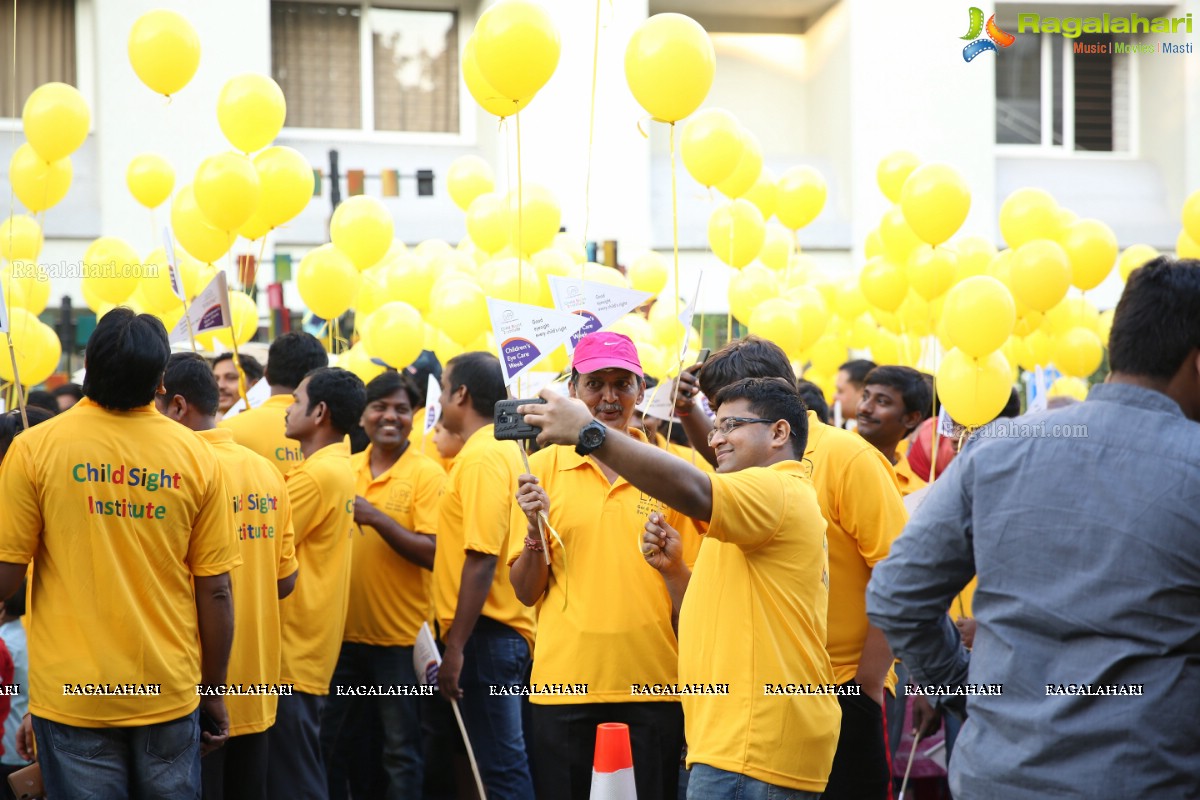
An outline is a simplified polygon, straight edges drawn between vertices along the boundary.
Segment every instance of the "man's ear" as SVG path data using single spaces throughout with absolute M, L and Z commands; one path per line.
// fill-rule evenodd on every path
M 902 421 L 906 430 L 906 436 L 910 435 L 920 426 L 923 421 L 922 417 L 923 413 L 920 411 L 907 412 L 902 418 Z
M 772 427 L 772 441 L 771 443 L 773 447 L 791 447 L 791 428 L 789 423 L 785 420 L 778 420 Z

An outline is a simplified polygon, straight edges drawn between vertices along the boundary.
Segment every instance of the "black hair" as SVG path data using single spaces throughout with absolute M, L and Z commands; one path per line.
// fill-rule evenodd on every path
M 441 380 L 442 367 L 440 362 L 432 351 L 423 350 L 419 357 L 402 371 L 410 377 L 418 392 L 412 399 L 414 408 L 424 407 L 427 402 L 426 393 L 430 375 L 437 381 Z
M 189 405 L 194 407 L 204 416 L 213 416 L 218 412 L 219 398 L 217 382 L 210 365 L 201 355 L 189 352 L 173 353 L 168 360 L 163 380 L 167 401 L 177 395 L 183 397 Z
M 449 385 L 451 394 L 464 385 L 470 397 L 472 406 L 476 414 L 488 418 L 492 417 L 495 403 L 507 397 L 500 362 L 495 355 L 482 351 L 474 351 L 455 356 L 445 365 L 450 374 Z
M 409 402 L 414 410 L 421 407 L 420 399 L 420 393 L 414 380 L 407 373 L 394 371 L 387 371 L 373 378 L 366 386 L 366 405 L 387 397 L 402 389 L 407 394 Z
M 830 411 L 822 389 L 813 382 L 801 379 L 797 381 L 797 389 L 802 401 L 807 409 L 813 411 L 822 423 L 829 424 L 830 420 Z
M 1021 406 L 1020 395 L 1014 386 L 1010 391 L 1010 397 L 1004 408 L 997 417 L 1000 418 L 1008 418 L 1020 416 L 1021 412 Z
M 905 414 L 919 412 L 921 416 L 917 423 L 908 429 L 910 433 L 932 413 L 933 399 L 929 383 L 921 372 L 911 367 L 895 365 L 887 365 L 873 368 L 864 378 L 864 385 L 881 385 L 897 390 L 903 399 Z
M 11 617 L 22 617 L 26 612 L 26 601 L 27 585 L 28 579 L 24 578 L 21 582 L 18 588 L 11 597 L 4 600 L 4 608 L 5 614 Z
M 237 358 L 237 362 L 245 376 L 248 385 L 252 385 L 263 377 L 264 373 L 263 365 L 254 357 L 246 354 L 238 354 Z M 220 363 L 227 360 L 233 360 L 234 356 L 233 352 L 227 352 L 219 355 L 211 361 L 213 369 Z
M 723 388 L 743 378 L 779 378 L 795 389 L 796 376 L 790 362 L 783 350 L 773 342 L 752 334 L 740 339 L 732 341 L 711 355 L 699 372 L 699 382 L 701 390 L 715 408 L 715 398 Z
M 310 372 L 328 366 L 328 356 L 320 341 L 309 333 L 294 331 L 280 335 L 270 345 L 265 373 L 269 384 L 273 387 L 280 387 L 294 390 Z
M 1161 256 L 1132 271 L 1116 308 L 1109 337 L 1109 363 L 1112 372 L 1168 380 L 1176 374 L 1187 357 L 1200 346 L 1200 324 L 1196 323 L 1200 306 L 1200 261 L 1190 259 L 1176 260 Z
M 25 429 L 19 409 L 0 414 L 0 462 L 2 462 L 14 438 Z M 55 415 L 43 408 L 27 406 L 26 411 L 30 427 L 49 420 Z
M 349 435 L 358 425 L 367 401 L 365 386 L 358 376 L 347 370 L 335 367 L 320 367 L 303 376 L 308 379 L 307 389 L 308 405 L 305 414 L 310 414 L 318 403 L 324 402 L 328 408 L 333 428 L 344 435 Z
M 72 383 L 68 383 L 54 389 L 53 394 L 55 398 L 63 396 L 71 396 L 77 401 L 83 399 L 83 394 L 82 387 L 77 384 Z
M 28 392 L 26 398 L 26 403 L 27 407 L 37 407 L 49 411 L 53 415 L 59 414 L 59 408 L 54 395 L 50 392 L 42 390 L 35 390 Z
M 713 405 L 718 409 L 724 404 L 741 399 L 747 400 L 752 413 L 767 419 L 787 421 L 791 427 L 793 452 L 797 460 L 802 458 L 806 448 L 808 435 L 807 411 L 795 385 L 782 378 L 772 377 L 742 378 L 719 390 Z
M 865 385 L 865 379 L 870 372 L 878 367 L 876 363 L 870 360 L 864 359 L 856 359 L 844 363 L 838 367 L 838 371 L 845 371 L 850 381 L 860 387 Z
M 119 307 L 111 310 L 101 318 L 88 340 L 85 351 L 86 371 L 82 389 L 85 396 L 108 410 L 128 410 L 148 405 L 153 401 L 170 355 L 168 336 L 162 322 L 150 314 L 137 314 L 127 307 Z

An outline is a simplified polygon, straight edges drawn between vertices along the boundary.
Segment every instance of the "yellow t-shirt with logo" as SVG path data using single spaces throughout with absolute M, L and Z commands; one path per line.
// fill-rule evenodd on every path
M 200 704 L 196 688 L 201 676 L 201 653 L 193 577 L 225 574 L 241 563 L 224 479 L 214 449 L 191 431 L 158 413 L 152 404 L 128 411 L 108 411 L 86 398 L 69 412 L 28 430 L 15 439 L 0 470 L 0 561 L 23 564 L 35 559 L 30 596 L 38 614 L 27 623 L 29 654 L 29 711 L 37 716 L 77 727 L 120 727 L 148 725 L 174 720 L 191 713 Z M 65 683 L 93 693 L 86 685 L 159 684 L 158 695 L 64 695 Z
M 865 594 L 873 566 L 887 556 L 890 546 L 908 520 L 892 466 L 879 450 L 856 434 L 823 424 L 811 410 L 808 414 L 808 439 L 805 457 L 821 511 L 828 523 L 830 587 L 827 648 L 834 668 L 834 680 L 840 684 L 852 680 L 856 673 L 868 629 Z M 884 684 L 894 692 L 895 672 L 890 669 Z
M 370 526 L 362 526 L 362 534 L 353 545 L 349 603 L 344 634 L 345 641 L 384 646 L 412 646 L 421 624 L 430 618 L 432 574 L 400 555 Z M 445 478 L 442 468 L 410 445 L 387 471 L 372 479 L 370 461 L 372 447 L 351 457 L 351 466 L 355 476 L 357 493 L 404 528 L 417 533 L 436 535 L 439 500 Z
M 813 487 L 800 463 L 788 461 L 712 476 L 713 515 L 683 601 L 679 621 L 679 684 L 728 684 L 728 695 L 695 694 L 682 696 L 689 765 L 700 763 L 780 786 L 818 793 L 825 789 L 840 730 L 841 709 L 835 694 L 767 694 L 766 685 L 831 684 L 834 672 L 825 648 L 829 584 L 826 528 Z
M 282 639 L 281 681 L 295 684 L 295 690 L 314 695 L 327 695 L 342 643 L 349 592 L 352 538 L 358 535 L 353 520 L 355 481 L 350 464 L 350 451 L 348 440 L 322 448 L 303 461 L 287 475 L 286 486 L 292 508 L 296 555 L 300 570 L 295 590 L 280 602 Z
M 243 564 L 231 572 L 235 617 L 234 635 L 228 669 L 227 683 L 231 685 L 279 684 L 280 663 L 280 625 L 277 581 L 293 574 L 298 568 L 295 552 L 290 503 L 283 478 L 274 466 L 247 448 L 237 444 L 229 430 L 213 429 L 199 432 L 200 436 L 211 444 L 221 465 L 234 516 L 234 524 Z M 262 732 L 274 724 L 278 698 L 276 694 L 265 693 L 250 695 L 227 695 L 225 701 L 230 720 L 230 736 Z
M 563 547 L 551 542 L 551 570 L 546 594 L 539 604 L 531 683 L 536 684 L 587 684 L 587 696 L 541 694 L 529 698 L 537 704 L 669 701 L 672 697 L 632 694 L 632 685 L 676 683 L 679 650 L 672 624 L 672 603 L 661 575 L 647 564 L 641 552 L 641 540 L 648 514 L 660 511 L 685 540 L 685 550 L 698 551 L 698 535 L 685 516 L 643 493 L 619 476 L 612 485 L 592 459 L 577 455 L 571 446 L 551 446 L 530 456 L 530 468 L 550 498 L 549 522 L 562 539 Z M 508 563 L 520 557 L 528 530 L 527 517 L 513 502 Z M 644 442 L 642 431 L 630 430 L 630 434 Z
M 909 463 L 906 455 L 898 454 L 898 459 L 893 468 L 902 497 L 911 494 L 929 484 L 916 474 Z
M 434 442 L 433 429 L 427 434 L 423 433 L 426 417 L 426 408 L 422 407 L 416 410 L 413 415 L 412 429 L 408 438 L 410 444 L 415 446 L 419 452 L 433 460 L 441 466 L 444 473 L 448 473 L 455 458 L 444 458 L 440 455 Z
M 509 548 L 511 504 L 515 503 L 517 476 L 523 471 L 517 443 L 494 440 L 494 426 L 489 424 L 479 429 L 468 438 L 449 473 L 439 507 L 438 536 L 433 575 L 435 611 L 444 639 L 451 627 L 456 612 L 462 572 L 468 550 L 497 556 L 498 560 L 492 584 L 481 612 L 484 616 L 513 628 L 525 638 L 532 652 L 534 641 L 534 612 L 517 599 L 504 564 Z
M 300 443 L 285 436 L 286 424 L 285 418 L 287 409 L 295 400 L 292 394 L 271 395 L 261 406 L 240 413 L 218 423 L 219 427 L 231 431 L 236 442 L 250 449 L 268 460 L 284 475 L 303 460 Z

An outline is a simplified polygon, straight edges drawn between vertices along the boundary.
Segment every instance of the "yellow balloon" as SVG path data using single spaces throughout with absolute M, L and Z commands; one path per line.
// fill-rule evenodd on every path
M 881 221 L 879 229 L 885 255 L 896 264 L 902 265 L 907 263 L 913 252 L 917 250 L 924 243 L 908 225 L 900 206 L 896 205 L 886 212 Z
M 795 309 L 800 330 L 798 335 L 799 343 L 796 355 L 812 346 L 827 330 L 832 314 L 822 293 L 813 286 L 797 286 L 786 291 L 785 298 Z
M 1067 297 L 1044 315 L 1046 332 L 1053 336 L 1058 336 L 1066 333 L 1075 327 L 1082 327 L 1099 334 L 1100 330 L 1100 313 L 1093 304 L 1084 297 Z
M 182 307 L 183 301 L 173 294 L 166 254 L 164 248 L 157 248 L 146 255 L 143 262 L 148 272 L 140 279 L 137 291 L 143 298 L 145 307 L 152 313 L 159 315 L 176 307 Z
M 543 278 L 550 275 L 567 277 L 573 270 L 576 275 L 581 274 L 573 258 L 565 251 L 553 247 L 541 251 L 531 256 L 531 262 Z
M 552 243 L 559 230 L 561 219 L 561 211 L 554 194 L 544 187 L 532 184 L 525 184 L 522 189 L 519 199 L 516 190 L 510 193 L 507 204 L 512 211 L 513 235 L 513 244 L 519 244 L 525 256 L 543 249 Z M 519 206 L 520 214 L 516 213 Z
M 1200 243 L 1200 189 L 1191 193 L 1185 201 L 1181 214 L 1183 229 L 1192 240 Z
M 739 123 L 730 112 L 717 108 L 709 108 L 697 113 L 683 125 L 680 142 L 680 150 L 683 162 L 688 171 L 696 181 L 707 187 L 714 186 L 732 175 L 742 155 L 743 141 Z
M 226 350 L 232 350 L 234 338 L 239 346 L 251 341 L 257 332 L 259 325 L 258 310 L 255 301 L 242 291 L 230 291 L 229 296 L 229 301 L 231 320 L 231 327 L 216 330 L 213 336 L 214 340 Z
M 1036 330 L 1021 339 L 1021 351 L 1023 359 L 1019 366 L 1031 371 L 1040 366 L 1046 367 L 1051 363 L 1052 357 L 1053 341 L 1043 330 Z
M 878 227 L 869 231 L 864 241 L 864 247 L 866 258 L 868 259 L 885 254 L 882 237 Z
M 493 191 L 479 196 L 471 204 L 466 215 L 466 226 L 468 234 L 477 247 L 489 254 L 497 253 L 510 242 L 512 220 L 507 198 Z
M 339 366 L 350 371 L 363 380 L 364 385 L 385 372 L 386 368 L 372 361 L 371 356 L 363 346 L 363 342 L 359 341 L 343 354 L 339 360 Z
M 1108 309 L 1103 312 L 1101 312 L 1097 321 L 1097 327 L 1096 331 L 1101 341 L 1106 347 L 1109 341 L 1115 309 Z
M 1181 230 L 1177 237 L 1176 246 L 1176 257 L 1182 259 L 1200 259 L 1200 244 L 1195 240 L 1191 239 L 1186 230 Z
M 228 80 L 222 89 L 217 102 L 217 117 L 221 130 L 235 149 L 247 154 L 257 151 L 267 146 L 281 131 L 286 115 L 286 101 L 282 90 L 274 80 L 265 75 L 250 73 L 237 76 Z
M 174 169 L 168 161 L 160 155 L 152 153 L 137 155 L 129 164 L 126 173 L 127 186 L 137 202 L 149 209 L 156 208 L 169 198 L 174 187 L 175 179 Z
M 12 309 L 10 324 L 14 352 L 21 384 L 27 387 L 38 385 L 50 377 L 57 369 L 62 353 L 61 341 L 53 329 L 22 309 Z M 6 355 L 0 361 L 0 379 L 11 382 L 16 380 L 11 359 Z
M 1002 204 L 999 217 L 999 224 L 1002 236 L 1011 248 L 1017 248 L 1021 245 L 1034 240 L 1045 239 L 1052 240 L 1057 239 L 1062 227 L 1057 203 L 1051 195 L 1043 190 L 1031 188 L 1023 188 L 1012 193 Z
M 1035 310 L 1045 312 L 1052 308 L 1065 297 L 1071 281 L 1071 268 L 1067 254 L 1058 243 L 1048 240 L 1033 240 L 1022 245 L 1015 250 L 1011 260 L 1011 285 L 1013 296 L 1018 302 Z
M 402 302 L 391 302 L 382 306 L 371 315 L 362 326 L 362 343 L 366 352 L 371 356 L 382 359 L 389 366 L 402 371 L 419 357 L 424 345 L 424 328 L 420 313 L 410 305 Z
M 716 184 L 716 188 L 729 199 L 736 199 L 742 197 L 752 189 L 762 172 L 763 160 L 761 146 L 756 136 L 747 129 L 739 129 L 742 140 L 741 154 L 736 167 L 730 175 Z
M 824 178 L 819 172 L 809 166 L 792 167 L 782 175 L 777 183 L 778 189 L 776 212 L 778 218 L 788 229 L 797 230 L 806 226 L 820 213 L 826 202 L 827 190 Z
M 629 313 L 620 318 L 606 328 L 615 333 L 620 333 L 627 336 L 636 343 L 642 341 L 654 341 L 655 333 L 647 319 L 636 313 Z
M 26 215 L 13 215 L 0 224 L 0 258 L 11 261 L 35 261 L 41 251 L 44 239 L 40 225 L 33 218 Z
M 83 280 L 91 284 L 95 294 L 102 301 L 118 304 L 130 297 L 137 287 L 141 261 L 136 251 L 122 239 L 115 237 L 100 237 L 92 242 L 85 251 L 83 258 L 85 272 Z
M 1106 279 L 1116 261 L 1119 249 L 1117 239 L 1111 228 L 1099 220 L 1083 219 L 1071 223 L 1065 230 L 1061 243 L 1068 256 L 1071 267 L 1071 284 L 1083 291 L 1094 288 Z
M 633 258 L 627 269 L 627 276 L 632 287 L 636 290 L 646 292 L 652 295 L 658 295 L 666 286 L 668 278 L 668 267 L 663 257 L 659 253 L 652 251 L 644 251 Z
M 762 215 L 756 206 L 744 199 L 736 199 L 715 209 L 710 217 L 708 225 L 708 241 L 715 255 L 728 265 L 740 269 L 755 259 L 762 248 L 765 238 L 765 228 Z
M 171 96 L 187 85 L 196 72 L 200 56 L 200 40 L 194 29 L 182 16 L 170 10 L 158 9 L 143 14 L 132 27 L 128 41 L 128 53 L 131 64 L 141 81 L 157 93 Z
M 466 211 L 474 199 L 483 194 L 494 191 L 495 185 L 494 173 L 490 165 L 480 157 L 472 155 L 463 155 L 452 162 L 447 171 L 447 187 L 452 200 L 461 210 Z
M 755 183 L 743 196 L 757 207 L 763 215 L 764 220 L 768 220 L 775 214 L 778 198 L 778 189 L 775 176 L 772 172 L 764 167 Z
M 556 236 L 552 246 L 556 249 L 568 254 L 576 264 L 584 264 L 587 260 L 586 250 L 582 240 L 569 233 L 561 232 Z
M 786 270 L 795 248 L 793 232 L 777 222 L 770 222 L 766 224 L 764 242 L 758 258 L 765 266 L 777 271 L 782 271 Z
M 659 121 L 673 123 L 690 115 L 702 104 L 711 87 L 715 72 L 715 51 L 707 32 L 692 18 L 675 12 L 652 15 L 635 31 L 626 48 L 624 63 L 626 79 L 636 100 L 651 116 Z
M 868 308 L 867 301 L 857 282 L 846 282 L 836 287 L 835 299 L 833 305 L 834 309 L 839 316 L 845 320 L 853 322 L 867 312 Z
M 540 280 L 536 270 L 528 261 L 519 261 L 513 257 L 497 261 L 486 282 L 481 282 L 489 297 L 514 302 L 535 303 L 540 294 Z
M 931 303 L 926 301 L 913 291 L 909 291 L 901 305 L 895 313 L 902 327 L 903 332 L 921 337 L 931 334 L 933 330 L 932 324 L 934 315 Z
M 460 284 L 455 284 L 455 291 L 442 293 L 432 298 L 429 318 L 431 323 L 441 330 L 455 342 L 464 346 L 470 343 L 488 329 L 489 321 L 485 293 L 477 286 L 465 282 Z
M 464 82 L 473 98 L 487 112 L 503 119 L 516 113 L 529 103 L 530 97 L 523 98 L 515 102 L 504 95 L 490 84 L 484 77 L 477 62 L 476 48 L 477 48 L 476 38 L 473 34 L 468 39 L 463 51 L 461 67 Z
M 335 245 L 330 243 L 311 250 L 301 259 L 296 278 L 297 289 L 306 306 L 317 316 L 327 320 L 334 319 L 345 313 L 356 299 L 360 283 L 359 273 L 351 259 Z
M 670 354 L 677 354 L 686 346 L 689 332 L 678 318 L 673 299 L 669 298 L 664 298 L 650 307 L 647 319 L 653 332 L 655 341 Z
M 1079 378 L 1064 376 L 1054 381 L 1047 391 L 1047 397 L 1053 397 L 1064 396 L 1073 398 L 1080 401 L 1086 400 L 1089 390 L 1088 382 Z
M 502 95 L 512 101 L 525 100 L 533 97 L 552 76 L 558 64 L 561 47 L 560 37 L 549 14 L 539 4 L 525 0 L 502 0 L 485 11 L 476 24 L 472 37 L 475 41 L 475 58 L 483 78 Z
M 899 335 L 891 331 L 880 328 L 872 331 L 869 347 L 871 358 L 875 363 L 884 365 L 893 364 L 899 364 L 901 360 L 900 339 Z
M 895 151 L 881 159 L 876 170 L 876 178 L 878 186 L 887 199 L 893 203 L 899 203 L 904 184 L 908 177 L 920 164 L 919 158 L 913 153 L 906 151 Z
M 32 261 L 17 261 L 0 267 L 0 285 L 9 304 L 14 308 L 22 308 L 35 315 L 42 313 L 49 303 L 51 287 L 49 273 L 40 265 Z
M 1016 318 L 1015 304 L 1007 287 L 995 278 L 987 276 L 972 276 L 952 288 L 947 294 L 943 312 L 946 323 L 946 332 L 952 346 L 959 349 L 969 356 L 979 358 L 997 350 L 1012 333 Z
M 292 148 L 284 146 L 273 146 L 257 154 L 253 160 L 254 169 L 258 176 L 261 189 L 261 195 L 256 216 L 260 215 L 271 228 L 276 228 L 292 220 L 307 207 L 314 194 L 314 174 L 310 163 L 302 154 Z
M 878 256 L 869 260 L 862 270 L 859 281 L 859 286 L 868 303 L 887 312 L 894 312 L 902 304 L 908 289 L 907 281 L 903 270 L 887 258 Z
M 56 162 L 69 156 L 82 145 L 87 136 L 90 123 L 90 112 L 82 95 L 76 88 L 64 83 L 53 82 L 41 85 L 32 92 L 25 103 L 22 116 L 23 126 L 27 140 L 43 162 Z
M 938 396 L 949 414 L 959 424 L 969 427 L 977 427 L 992 421 L 1003 410 L 1011 395 L 1011 370 L 1003 355 L 998 352 L 993 352 L 982 358 L 973 358 L 957 349 L 952 349 L 945 355 L 936 372 L 936 385 Z
M 628 282 L 625 278 L 617 269 L 592 262 L 584 264 L 583 276 L 584 280 L 604 283 L 621 288 L 629 288 Z
M 905 220 L 916 235 L 928 244 L 939 245 L 950 239 L 962 225 L 970 209 L 970 191 L 960 174 L 950 166 L 943 164 L 926 164 L 914 169 L 903 185 L 900 204 Z
M 795 305 L 787 300 L 779 297 L 770 297 L 759 302 L 750 315 L 749 329 L 751 333 L 774 342 L 787 354 L 790 360 L 798 359 L 803 349 L 804 338 L 804 321 Z
M 433 261 L 412 256 L 404 256 L 388 270 L 387 279 L 389 294 L 423 312 L 429 309 L 433 297 L 432 290 L 438 276 Z
M 1042 312 L 1026 309 L 1023 313 L 1019 312 L 1017 320 L 1013 330 L 1014 336 L 1024 337 L 1041 328 L 1045 316 Z
M 1118 270 L 1123 281 L 1128 281 L 1130 275 L 1133 270 L 1156 258 L 1160 255 L 1158 250 L 1148 244 L 1134 244 L 1125 249 L 1121 254 L 1118 261 Z
M 9 177 L 15 194 L 28 211 L 39 212 L 51 208 L 63 199 L 70 187 L 73 176 L 73 169 L 69 157 L 48 163 L 27 142 L 14 151 L 9 163 Z
M 1099 368 L 1103 359 L 1103 346 L 1099 337 L 1093 330 L 1077 326 L 1053 338 L 1053 363 L 1064 374 L 1072 377 L 1087 378 Z
M 338 206 L 333 215 L 330 224 L 330 234 L 332 243 L 348 256 L 356 268 L 361 271 L 373 265 L 386 255 L 392 243 L 394 234 L 394 223 L 388 210 L 379 199 L 363 195 L 351 197 Z
M 957 260 L 953 251 L 944 247 L 932 247 L 927 245 L 919 248 L 910 256 L 907 266 L 907 275 L 908 281 L 914 292 L 927 301 L 931 301 L 945 294 L 955 282 Z
M 261 195 L 260 182 L 252 160 L 238 153 L 228 152 L 206 158 L 197 169 L 192 187 L 196 203 L 205 217 L 214 227 L 227 232 L 234 232 L 246 222 L 258 207 Z
M 732 315 L 740 322 L 748 325 L 754 310 L 764 299 L 777 296 L 780 292 L 776 274 L 760 264 L 755 263 L 748 266 L 733 276 L 728 289 L 728 298 Z
M 808 350 L 807 355 L 812 364 L 812 368 L 822 374 L 826 375 L 835 374 L 841 364 L 848 360 L 848 349 L 834 336 L 827 335 L 822 337 Z
M 954 242 L 951 248 L 956 253 L 956 260 L 955 283 L 973 275 L 983 275 L 988 274 L 988 268 L 997 253 L 995 246 L 988 240 L 980 236 L 966 236 Z

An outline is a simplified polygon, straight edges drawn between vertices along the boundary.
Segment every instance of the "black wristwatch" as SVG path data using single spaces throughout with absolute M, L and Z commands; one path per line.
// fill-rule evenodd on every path
M 607 429 L 603 423 L 594 420 L 581 429 L 575 451 L 579 455 L 586 456 L 598 449 L 605 441 Z

